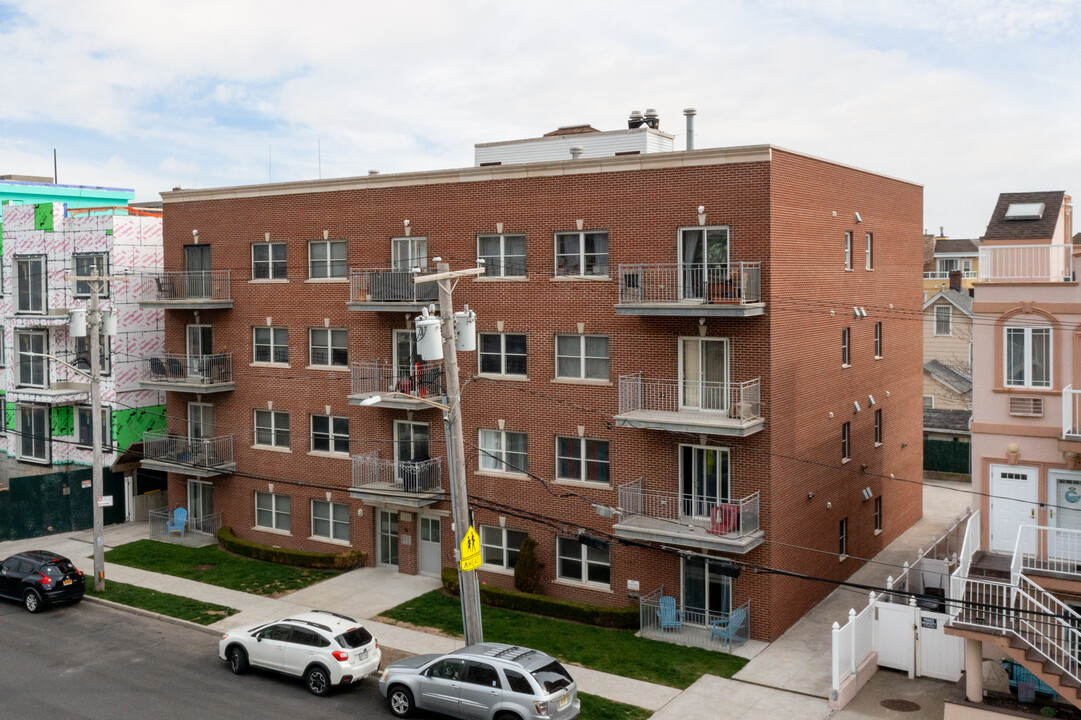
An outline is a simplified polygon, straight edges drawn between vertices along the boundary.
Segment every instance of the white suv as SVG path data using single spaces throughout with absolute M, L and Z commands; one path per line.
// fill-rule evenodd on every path
M 219 657 L 227 662 L 234 673 L 242 674 L 252 667 L 263 668 L 302 678 L 310 691 L 317 696 L 327 695 L 332 686 L 358 682 L 378 669 L 381 657 L 377 642 L 370 633 L 353 618 L 326 611 L 315 610 L 270 623 L 230 631 L 222 636 L 219 645 Z

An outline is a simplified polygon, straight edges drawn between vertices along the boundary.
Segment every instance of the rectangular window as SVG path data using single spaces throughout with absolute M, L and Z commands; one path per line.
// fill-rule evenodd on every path
M 254 332 L 254 352 L 253 356 L 255 362 L 289 363 L 288 330 L 284 327 L 255 327 Z
M 934 401 L 935 399 L 933 395 L 923 395 L 923 408 L 928 409 L 934 409 Z
M 312 524 L 312 536 L 348 542 L 350 538 L 350 516 L 349 507 L 345 504 L 316 500 L 311 500 Z
M 256 526 L 290 533 L 291 528 L 290 515 L 290 509 L 291 501 L 289 496 L 262 492 L 255 492 L 256 510 Z
M 573 232 L 555 233 L 555 259 L 557 276 L 608 276 L 608 232 Z
M 609 379 L 609 338 L 604 336 L 568 335 L 556 335 L 556 376 L 563 378 L 579 378 L 605 380 Z
M 874 347 L 875 357 L 879 358 L 883 357 L 883 348 L 882 344 L 883 340 L 882 326 L 882 322 L 876 322 L 874 328 Z
M 557 578 L 584 583 L 610 585 L 610 556 L 608 548 L 601 549 L 585 545 L 574 538 L 562 538 L 557 538 Z
M 842 436 L 841 440 L 842 450 L 842 460 L 850 460 L 850 422 L 846 422 L 842 424 Z
M 311 450 L 318 452 L 329 452 L 347 454 L 349 450 L 349 433 L 348 418 L 318 415 L 311 415 Z
M 252 279 L 287 279 L 287 244 L 283 242 L 273 243 L 253 243 L 252 248 Z
M 528 469 L 527 460 L 527 433 L 480 429 L 479 434 L 479 469 L 516 473 L 526 473 Z
M 526 240 L 525 235 L 480 235 L 478 239 L 478 260 L 484 260 L 486 270 L 483 277 L 526 277 Z
M 86 447 L 93 446 L 92 427 L 92 408 L 87 406 L 76 406 L 75 411 L 75 435 L 77 444 Z M 100 430 L 104 451 L 108 454 L 111 441 L 109 430 L 109 414 L 107 409 L 101 409 L 101 425 Z
M 874 441 L 877 446 L 882 444 L 883 431 L 882 422 L 882 409 L 876 409 L 874 415 Z
M 578 437 L 557 437 L 557 478 L 563 480 L 574 480 L 601 483 L 608 483 L 610 479 L 609 472 L 609 442 Z
M 874 266 L 873 263 L 873 233 L 866 233 L 865 237 L 866 243 L 866 270 L 872 270 Z
M 87 372 L 91 371 L 90 336 L 75 337 L 75 357 L 73 362 L 74 366 Z M 102 375 L 109 375 L 111 371 L 111 344 L 109 336 L 99 335 L 99 370 Z
M 850 328 L 845 327 L 842 331 L 842 366 L 849 366 L 851 357 L 850 352 Z
M 2 327 L 0 327 L 0 368 L 6 367 L 6 357 L 5 334 Z M 0 421 L 0 430 L 3 430 L 4 423 Z
M 843 560 L 848 555 L 847 532 L 847 525 L 848 527 L 847 517 L 839 521 L 839 554 Z
M 874 530 L 879 533 L 882 529 L 882 496 L 880 495 L 874 498 Z
M 310 365 L 317 366 L 348 367 L 347 330 L 343 328 L 339 329 L 323 328 L 310 328 Z
M 527 336 L 523 334 L 481 333 L 479 339 L 479 349 L 478 356 L 480 373 L 526 376 L 527 372 Z
M 50 441 L 48 415 L 49 408 L 41 406 L 24 406 L 17 406 L 19 438 L 17 445 L 19 460 L 48 463 L 50 459 L 49 452 Z
M 853 270 L 852 249 L 852 233 L 850 232 L 845 232 L 844 241 L 845 241 L 844 250 L 845 270 Z
M 492 526 L 481 526 L 481 541 L 482 561 L 485 565 L 509 570 L 514 568 L 521 545 L 528 535 L 525 531 L 502 527 Z
M 19 313 L 40 314 L 46 312 L 45 297 L 46 284 L 45 261 L 45 256 L 18 256 L 14 258 L 16 281 L 16 298 L 15 311 Z
M 935 305 L 935 336 L 947 336 L 952 334 L 952 307 L 947 305 Z
M 1012 387 L 1047 388 L 1052 387 L 1051 372 L 1051 360 L 1052 342 L 1051 329 L 1046 327 L 1006 327 L 1005 332 L 1005 386 Z
M 347 242 L 343 239 L 333 241 L 309 241 L 309 278 L 345 278 L 347 274 Z
M 89 253 L 73 255 L 73 269 L 76 277 L 90 277 L 96 268 L 98 276 L 104 276 L 108 274 L 108 266 L 107 253 Z M 77 280 L 75 284 L 75 297 L 89 297 L 92 291 L 91 282 Z M 104 282 L 101 288 L 99 297 L 107 297 L 109 293 L 109 282 Z
M 288 449 L 290 445 L 290 418 L 287 412 L 264 410 L 254 410 L 254 444 L 260 446 L 282 448 Z
M 47 334 L 43 331 L 16 331 L 14 335 L 16 350 L 17 386 L 43 388 L 48 387 L 47 357 L 45 358 Z

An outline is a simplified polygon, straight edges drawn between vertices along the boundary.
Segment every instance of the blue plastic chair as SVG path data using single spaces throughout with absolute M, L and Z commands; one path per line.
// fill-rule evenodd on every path
M 747 617 L 745 608 L 738 608 L 731 612 L 728 617 L 716 620 L 711 623 L 711 639 L 715 638 L 720 640 L 725 643 L 730 647 L 734 643 L 742 643 L 743 639 L 739 636 Z
M 167 530 L 169 533 L 178 532 L 184 537 L 187 519 L 187 511 L 184 507 L 179 507 L 174 510 L 173 517 L 167 524 Z
M 659 606 L 656 613 L 659 625 L 662 630 L 677 629 L 681 629 L 681 612 L 677 609 L 675 598 L 670 596 L 662 596 L 659 601 Z

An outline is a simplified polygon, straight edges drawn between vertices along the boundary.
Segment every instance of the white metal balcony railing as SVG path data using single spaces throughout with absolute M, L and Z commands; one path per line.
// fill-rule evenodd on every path
M 206 270 L 204 271 L 144 273 L 141 277 L 142 295 L 144 299 L 156 302 L 212 301 L 227 301 L 231 299 L 230 270 Z
M 1020 575 L 1033 571 L 1069 576 L 1075 579 L 1081 579 L 1081 531 L 1068 529 L 1043 526 L 1020 525 L 1011 575 Z M 1064 510 L 1053 507 L 1048 511 L 1053 514 Z
M 1081 440 L 1081 390 L 1074 390 L 1070 384 L 1062 390 L 1062 435 L 1064 439 Z
M 761 418 L 760 377 L 741 383 L 731 383 L 643 378 L 640 374 L 619 376 L 619 415 L 640 410 L 677 413 L 686 410 L 726 414 L 730 418 L 745 421 Z
M 654 640 L 674 642 L 711 650 L 731 649 L 733 643 L 741 644 L 749 640 L 751 613 L 751 599 L 729 612 L 712 612 L 704 608 L 691 608 L 675 604 L 675 618 L 669 618 L 662 628 L 661 621 L 660 600 L 664 595 L 664 585 L 640 597 L 640 635 Z M 718 619 L 739 622 L 738 626 L 733 625 L 726 638 L 724 633 L 715 636 L 710 625 Z
M 742 537 L 755 533 L 760 529 L 760 496 L 758 491 L 742 499 L 718 500 L 692 496 L 684 493 L 643 489 L 643 483 L 641 479 L 618 486 L 619 507 L 625 517 L 641 516 L 673 521 L 696 520 L 722 535 Z M 714 518 L 718 518 L 722 527 L 712 527 Z M 722 509 L 715 513 L 715 508 Z
M 950 275 L 950 271 L 930 271 L 928 272 L 924 272 L 923 277 L 927 280 L 948 280 Z M 962 279 L 974 279 L 978 277 L 978 273 L 975 271 L 969 270 L 971 271 L 959 271 Z
M 385 362 L 351 362 L 351 395 L 367 395 L 393 391 L 425 398 L 439 397 L 445 394 L 443 369 L 440 361 L 431 361 L 396 365 Z
M 211 469 L 233 463 L 233 435 L 228 435 L 206 438 L 195 438 L 156 431 L 149 431 L 143 434 L 143 455 L 145 460 L 172 463 L 189 467 Z
M 735 262 L 724 264 L 619 264 L 619 304 L 665 304 L 687 302 L 744 304 L 761 302 L 761 262 Z
M 436 282 L 414 283 L 414 277 L 433 274 L 433 271 L 422 270 L 419 274 L 410 270 L 392 269 L 363 269 L 351 268 L 350 273 L 350 302 L 430 302 L 438 299 L 438 286 Z
M 1058 244 L 1039 244 L 1041 245 L 984 246 L 980 248 L 978 275 L 980 281 L 1019 282 L 1060 282 L 1073 280 L 1072 245 Z
M 142 360 L 143 380 L 149 382 L 181 384 L 195 387 L 232 382 L 232 353 L 192 356 L 180 353 L 158 353 Z
M 372 486 L 408 493 L 437 492 L 441 491 L 441 480 L 442 458 L 438 457 L 417 461 L 401 461 L 379 458 L 377 453 L 367 453 L 352 456 L 352 488 Z
M 217 543 L 217 533 L 222 526 L 222 512 L 200 516 L 188 515 L 183 524 L 183 531 L 170 527 L 170 522 L 174 520 L 177 506 L 152 509 L 148 511 L 149 529 L 149 536 L 151 540 L 198 547 Z

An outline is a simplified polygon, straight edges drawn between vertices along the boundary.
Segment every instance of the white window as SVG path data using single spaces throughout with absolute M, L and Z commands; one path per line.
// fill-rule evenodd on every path
M 286 327 L 255 327 L 254 332 L 254 362 L 289 363 L 288 332 Z
M 22 405 L 17 407 L 19 439 L 17 446 L 17 456 L 19 460 L 34 462 L 48 463 L 50 459 L 50 432 L 48 416 L 49 408 L 41 406 L 32 406 Z
M 850 328 L 845 327 L 842 331 L 842 365 L 847 366 L 850 364 L 851 356 L 850 338 L 851 334 Z
M 6 357 L 5 334 L 2 327 L 0 327 L 0 368 L 6 367 Z M 0 421 L 0 430 L 4 424 Z
M 273 243 L 256 243 L 252 245 L 252 279 L 287 279 L 287 244 L 283 242 Z
M 104 276 L 108 274 L 108 257 L 106 253 L 73 254 L 73 269 L 76 277 L 90 277 L 96 268 L 98 276 Z M 77 280 L 75 284 L 75 297 L 89 297 L 92 291 L 91 282 Z M 105 282 L 100 289 L 100 297 L 107 297 L 109 293 L 109 283 Z
M 934 395 L 923 395 L 923 407 L 926 409 L 934 409 L 935 404 L 935 400 Z
M 91 340 L 89 336 L 75 338 L 75 357 L 73 362 L 74 366 L 87 372 L 91 371 L 91 359 L 90 350 Z M 99 335 L 99 370 L 102 375 L 109 375 L 111 371 L 111 364 L 110 337 L 105 335 Z
M 845 270 L 853 270 L 852 251 L 852 234 L 850 231 L 844 234 L 844 252 Z
M 349 507 L 345 504 L 316 500 L 312 500 L 311 504 L 312 520 L 312 536 L 348 542 L 350 538 L 350 514 Z
M 482 561 L 485 565 L 505 569 L 514 569 L 521 545 L 528 535 L 525 531 L 502 527 L 492 526 L 481 526 L 481 541 Z
M 45 256 L 16 256 L 14 260 L 16 280 L 16 296 L 15 309 L 17 313 L 40 314 L 46 312 L 45 297 L 46 278 L 45 269 Z
M 92 427 L 92 408 L 87 406 L 76 406 L 75 411 L 75 430 L 76 444 L 90 448 L 93 444 Z M 102 446 L 107 454 L 111 441 L 109 430 L 109 413 L 107 409 L 102 409 L 101 414 L 101 427 L 100 427 Z
M 286 532 L 291 530 L 290 514 L 291 500 L 289 496 L 262 492 L 255 492 L 256 514 L 256 527 L 265 528 Z
M 491 470 L 516 473 L 526 473 L 528 468 L 527 461 L 527 433 L 481 429 L 479 433 L 479 465 L 482 470 Z
M 347 330 L 343 328 L 339 329 L 325 328 L 310 328 L 310 365 L 317 366 L 348 367 Z
M 609 445 L 607 441 L 576 437 L 556 437 L 557 477 L 562 480 L 572 480 L 602 483 L 608 483 L 610 479 L 609 470 Z
M 602 584 L 606 586 L 610 584 L 610 555 L 607 547 L 603 549 L 592 547 L 580 542 L 577 538 L 562 538 L 557 538 L 557 575 L 560 579 L 588 583 Z
M 880 495 L 874 498 L 874 530 L 879 533 L 882 529 L 882 496 Z
M 333 241 L 309 241 L 309 278 L 345 278 L 347 274 L 347 242 L 343 239 Z
M 319 415 L 311 415 L 311 450 L 317 452 L 327 452 L 347 454 L 349 450 L 349 429 L 348 418 Z
M 842 424 L 842 436 L 841 440 L 842 460 L 850 460 L 850 422 L 846 422 Z
M 289 414 L 285 412 L 264 410 L 254 410 L 254 444 L 260 446 L 282 448 L 288 449 L 290 445 L 290 421 Z
M 527 372 L 527 336 L 523 334 L 489 333 L 481 333 L 479 339 L 479 350 L 478 355 L 480 373 L 526 376 Z
M 878 358 L 883 357 L 882 351 L 883 349 L 883 344 L 882 343 L 883 339 L 882 322 L 876 322 L 874 328 L 874 349 L 875 357 Z
M 525 235 L 480 235 L 478 239 L 478 259 L 485 261 L 485 273 L 483 277 L 524 277 L 526 273 L 526 240 Z
M 948 336 L 952 334 L 952 307 L 948 305 L 935 305 L 935 336 Z
M 843 560 L 848 555 L 847 532 L 848 526 L 847 517 L 839 521 L 839 554 Z
M 408 271 L 414 268 L 427 269 L 427 237 L 400 237 L 391 239 L 392 269 Z
M 609 338 L 604 336 L 568 335 L 556 335 L 556 376 L 563 378 L 581 378 L 607 380 L 609 376 Z
M 16 355 L 15 360 L 17 368 L 16 386 L 44 388 L 48 386 L 47 358 L 43 356 L 46 352 L 46 331 L 15 331 L 14 336 L 16 347 Z
M 877 409 L 874 414 L 874 441 L 876 445 L 881 445 L 883 436 L 882 415 L 882 409 Z
M 873 237 L 872 233 L 866 233 L 865 239 L 866 243 L 866 263 L 865 270 L 872 270 L 874 266 L 873 263 Z
M 608 276 L 608 232 L 601 232 L 571 232 L 557 233 L 555 237 L 555 259 L 557 276 Z
M 1012 387 L 1051 388 L 1052 384 L 1051 373 L 1052 342 L 1051 329 L 1046 327 L 1006 327 L 1005 332 L 1005 386 Z

